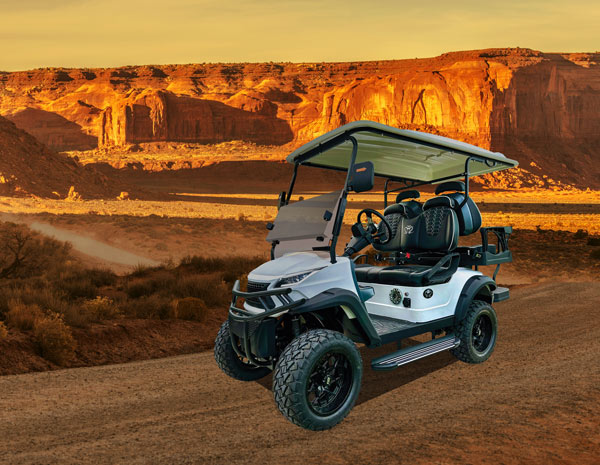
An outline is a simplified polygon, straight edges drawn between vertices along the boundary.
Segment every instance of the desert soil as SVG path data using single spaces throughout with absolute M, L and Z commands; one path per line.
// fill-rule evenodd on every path
M 511 300 L 497 304 L 501 334 L 493 357 L 483 365 L 468 365 L 458 362 L 447 352 L 391 372 L 374 372 L 366 368 L 359 401 L 345 422 L 330 431 L 317 433 L 305 431 L 290 424 L 276 411 L 270 390 L 270 377 L 259 382 L 241 383 L 228 378 L 217 369 L 211 352 L 134 363 L 0 377 L 0 463 L 14 463 L 392 463 L 597 464 L 600 440 L 597 420 L 600 414 L 600 328 L 598 322 L 600 283 L 596 282 L 546 283 L 513 288 Z M 362 348 L 364 364 L 390 347 L 373 351 Z

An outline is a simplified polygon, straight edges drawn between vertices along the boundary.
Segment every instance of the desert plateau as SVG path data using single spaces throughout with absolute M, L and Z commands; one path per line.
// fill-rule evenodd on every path
M 526 48 L 496 48 L 447 53 L 433 58 L 357 62 L 176 64 L 93 68 L 45 68 L 0 73 L 0 436 L 0 463 L 384 463 L 597 464 L 600 450 L 597 420 L 600 416 L 600 280 L 600 53 L 547 53 Z M 330 432 L 316 433 L 300 430 L 278 415 L 272 401 L 271 378 L 245 384 L 229 379 L 218 370 L 212 355 L 215 336 L 226 316 L 233 283 L 270 257 L 265 225 L 276 217 L 279 192 L 288 189 L 292 166 L 284 161 L 290 152 L 318 136 L 347 123 L 362 120 L 441 135 L 501 153 L 519 162 L 517 168 L 472 179 L 470 194 L 482 213 L 483 226 L 513 226 L 509 244 L 515 260 L 501 267 L 497 283 L 510 289 L 511 299 L 495 305 L 501 327 L 494 356 L 484 365 L 466 366 L 444 352 L 387 373 L 366 370 L 358 403 L 346 420 Z M 302 167 L 292 201 L 311 197 L 341 187 L 346 174 Z M 383 183 L 378 180 L 373 191 L 350 195 L 338 253 L 351 235 L 350 228 L 361 208 L 383 209 Z M 390 348 L 360 349 L 366 364 Z M 481 241 L 478 234 L 459 239 L 462 246 Z M 435 196 L 432 187 L 424 187 L 421 201 Z

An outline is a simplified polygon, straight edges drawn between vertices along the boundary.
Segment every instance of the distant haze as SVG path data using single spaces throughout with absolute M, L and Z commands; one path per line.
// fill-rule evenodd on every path
M 289 61 L 297 62 L 374 60 L 434 56 L 446 51 L 498 47 L 525 47 L 547 51 L 594 51 L 600 49 L 600 4 L 595 0 L 578 0 L 567 2 L 556 0 L 505 1 L 493 3 L 470 0 L 414 2 L 380 1 L 254 0 L 242 1 L 174 0 L 167 2 L 132 0 L 20 0 L 0 0 L 0 70 L 10 71 L 44 67 L 108 67 L 135 64 L 163 64 L 167 63 Z

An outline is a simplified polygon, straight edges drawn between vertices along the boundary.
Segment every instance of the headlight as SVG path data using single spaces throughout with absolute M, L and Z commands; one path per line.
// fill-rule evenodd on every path
M 286 277 L 279 280 L 279 286 L 284 286 L 289 285 L 296 284 L 302 281 L 317 270 L 311 270 L 313 271 L 306 272 L 299 274 L 291 276 Z

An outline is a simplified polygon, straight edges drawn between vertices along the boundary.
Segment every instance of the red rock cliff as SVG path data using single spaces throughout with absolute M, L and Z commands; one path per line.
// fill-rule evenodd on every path
M 394 126 L 435 132 L 503 152 L 519 160 L 524 168 L 533 162 L 553 177 L 584 186 L 600 187 L 598 148 L 600 137 L 600 54 L 546 54 L 526 49 L 495 49 L 491 50 L 449 53 L 432 59 L 349 63 L 291 64 L 219 64 L 127 67 L 116 69 L 48 69 L 0 74 L 0 112 L 47 144 L 59 149 L 85 149 L 96 144 L 106 146 L 158 141 L 214 143 L 230 140 L 244 140 L 265 145 L 297 145 L 335 127 L 353 120 L 370 119 Z

